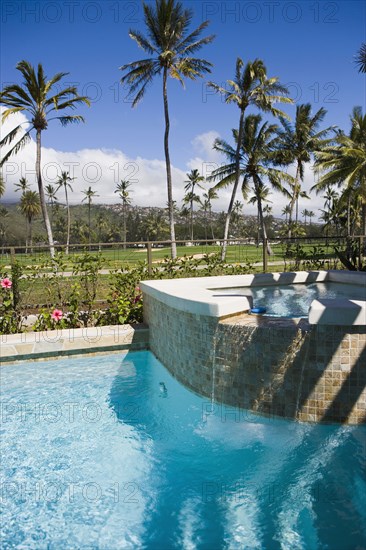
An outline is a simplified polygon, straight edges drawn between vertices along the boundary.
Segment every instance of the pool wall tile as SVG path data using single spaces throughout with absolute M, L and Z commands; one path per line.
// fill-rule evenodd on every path
M 274 319 L 243 314 L 221 319 L 191 313 L 175 309 L 152 296 L 144 294 L 144 314 L 150 330 L 150 348 L 175 377 L 191 389 L 217 402 L 254 411 L 258 413 L 312 422 L 336 422 L 354 424 L 365 422 L 366 397 L 366 326 L 339 326 L 311 325 L 304 319 Z

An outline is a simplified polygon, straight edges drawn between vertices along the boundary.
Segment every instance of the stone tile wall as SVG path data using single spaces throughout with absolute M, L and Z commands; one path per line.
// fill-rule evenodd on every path
M 352 423 L 366 423 L 366 326 L 353 327 L 310 325 L 303 319 L 279 319 L 249 315 L 241 315 L 220 320 L 210 317 L 183 312 L 172 308 L 145 294 L 144 299 L 145 320 L 150 326 L 150 348 L 175 377 L 192 390 L 218 402 L 268 415 L 274 415 L 303 421 Z

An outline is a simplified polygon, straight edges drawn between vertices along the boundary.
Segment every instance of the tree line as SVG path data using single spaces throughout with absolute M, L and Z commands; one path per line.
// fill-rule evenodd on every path
M 286 88 L 277 77 L 269 77 L 263 60 L 257 59 L 246 63 L 238 56 L 235 66 L 234 76 L 223 87 L 210 80 L 208 86 L 223 97 L 226 104 L 236 104 L 239 113 L 237 128 L 232 129 L 232 143 L 217 138 L 212 146 L 226 158 L 227 163 L 213 172 L 207 180 L 214 185 L 207 191 L 206 201 L 214 200 L 212 194 L 227 186 L 232 186 L 231 197 L 225 219 L 223 237 L 225 244 L 228 238 L 238 191 L 240 184 L 243 198 L 256 204 L 262 237 L 267 237 L 264 212 L 271 188 L 283 193 L 288 200 L 287 231 L 289 237 L 296 236 L 299 230 L 299 197 L 307 197 L 302 188 L 306 164 L 313 160 L 318 180 L 314 188 L 317 193 L 324 192 L 333 198 L 327 200 L 328 209 L 324 215 L 325 226 L 345 224 L 347 235 L 360 231 L 366 234 L 366 117 L 359 106 L 354 108 L 351 117 L 351 131 L 347 134 L 335 127 L 320 128 L 327 111 L 320 109 L 313 115 L 310 104 L 297 105 L 294 122 L 276 105 L 293 103 Z M 173 194 L 169 143 L 170 133 L 170 118 L 168 96 L 168 78 L 174 78 L 184 85 L 185 79 L 195 80 L 211 73 L 213 65 L 205 59 L 193 57 L 199 50 L 213 41 L 215 35 L 201 36 L 210 23 L 206 21 L 191 31 L 193 12 L 177 0 L 155 0 L 155 4 L 143 4 L 145 32 L 130 30 L 129 35 L 146 53 L 148 57 L 122 65 L 121 83 L 128 86 L 133 108 L 137 106 L 156 77 L 162 77 L 162 93 L 165 124 L 164 149 L 166 170 L 168 223 L 172 258 L 176 257 L 175 211 Z M 70 86 L 54 94 L 55 88 L 68 73 L 59 72 L 48 81 L 41 63 L 37 69 L 24 59 L 16 65 L 23 79 L 22 84 L 6 85 L 0 94 L 0 103 L 6 107 L 2 117 L 3 122 L 11 115 L 22 112 L 30 116 L 30 127 L 22 134 L 22 124 L 18 125 L 1 140 L 0 147 L 11 146 L 1 161 L 1 166 L 30 140 L 31 131 L 36 133 L 36 173 L 39 201 L 51 255 L 54 256 L 54 242 L 41 170 L 41 145 L 42 133 L 51 121 L 58 120 L 63 126 L 85 121 L 81 115 L 68 113 L 82 104 L 90 106 L 89 97 L 79 95 L 76 86 Z M 193 204 L 198 201 L 195 192 L 203 180 L 197 171 L 188 175 L 185 200 L 191 222 L 191 237 L 193 237 Z M 31 219 L 36 215 L 35 194 L 28 189 L 22 194 L 24 216 L 28 216 L 28 240 L 31 240 Z M 63 187 L 67 206 L 72 177 L 64 171 L 60 176 L 59 188 Z M 365 73 L 366 47 L 363 43 L 355 59 L 360 72 Z M 272 124 L 262 119 L 261 114 L 246 114 L 248 107 L 273 116 L 280 124 Z M 127 188 L 118 191 L 125 209 L 123 225 L 124 241 L 126 241 L 126 228 Z M 97 193 L 90 188 L 84 191 L 89 211 L 89 229 L 92 197 Z M 70 237 L 70 220 L 68 216 L 66 248 Z M 294 166 L 296 171 L 293 177 L 286 169 Z M 222 260 L 226 257 L 226 243 L 222 250 Z M 254 195 L 248 199 L 250 188 Z

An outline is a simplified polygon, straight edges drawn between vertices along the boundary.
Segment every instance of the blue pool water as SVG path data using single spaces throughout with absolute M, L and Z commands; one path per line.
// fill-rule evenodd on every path
M 310 425 L 259 417 L 246 412 L 212 403 L 185 390 L 148 351 L 127 354 L 4 366 L 2 377 L 2 419 L 1 540 L 3 549 L 101 549 L 110 550 L 132 548 L 159 549 L 307 549 L 352 550 L 366 548 L 366 533 L 365 426 Z
M 366 287 L 359 285 L 353 285 L 341 283 L 328 282 L 324 283 L 318 283 L 266 286 L 262 287 L 246 287 L 231 289 L 220 289 L 220 294 L 233 295 L 231 294 L 253 296 L 253 303 L 254 307 L 265 307 L 267 315 L 282 317 L 307 317 L 309 308 L 311 303 L 314 299 L 326 299 L 345 298 L 353 300 L 366 300 Z

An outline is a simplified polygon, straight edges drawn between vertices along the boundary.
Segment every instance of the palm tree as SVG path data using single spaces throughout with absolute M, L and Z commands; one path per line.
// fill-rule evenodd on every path
M 199 196 L 194 194 L 195 187 L 203 188 L 200 182 L 204 181 L 204 177 L 199 175 L 199 171 L 196 169 L 192 169 L 190 173 L 187 173 L 188 180 L 185 181 L 186 184 L 184 188 L 187 194 L 185 198 L 186 202 L 190 204 L 190 234 L 191 232 L 190 238 L 192 242 L 194 240 L 193 227 L 193 206 L 194 202 L 199 202 L 200 200 Z
M 247 196 L 250 180 L 253 184 L 253 188 L 256 199 L 261 229 L 264 240 L 268 240 L 263 215 L 263 197 L 265 197 L 265 184 L 263 180 L 267 180 L 274 189 L 288 196 L 288 191 L 283 187 L 282 182 L 293 183 L 293 178 L 288 174 L 271 166 L 276 160 L 277 126 L 273 124 L 263 123 L 261 115 L 250 115 L 245 119 L 241 136 L 242 140 L 239 159 L 239 175 L 243 176 L 242 191 L 244 198 Z M 213 171 L 209 179 L 220 180 L 214 188 L 219 189 L 225 187 L 231 183 L 236 176 L 236 160 L 237 142 L 239 135 L 237 130 L 233 130 L 233 135 L 236 148 L 231 146 L 223 139 L 215 139 L 214 149 L 223 153 L 229 159 L 229 164 L 220 167 Z M 268 244 L 268 253 L 272 252 Z
M 102 241 L 102 231 L 108 228 L 108 224 L 106 219 L 102 212 L 99 212 L 96 218 L 96 224 L 98 231 L 99 250 L 101 250 L 101 246 L 100 244 Z
M 38 216 L 41 212 L 40 198 L 37 192 L 29 190 L 25 190 L 22 195 L 20 202 L 20 210 L 25 217 L 27 222 L 26 245 L 26 254 L 29 246 L 31 254 L 33 252 L 32 222 L 34 217 Z
M 14 184 L 15 188 L 15 191 L 21 191 L 23 195 L 25 192 L 25 191 L 29 190 L 29 184 L 26 178 L 25 177 L 21 177 L 23 178 L 20 178 L 19 183 Z
M 260 110 L 266 112 L 270 112 L 272 115 L 286 117 L 284 113 L 274 107 L 274 103 L 292 103 L 291 99 L 287 97 L 288 91 L 286 87 L 280 84 L 277 77 L 272 78 L 268 78 L 266 68 L 262 60 L 257 59 L 253 62 L 249 62 L 244 66 L 243 59 L 237 58 L 235 75 L 234 80 L 228 80 L 228 90 L 219 85 L 212 82 L 208 83 L 215 91 L 223 95 L 226 103 L 235 103 L 238 107 L 240 111 L 239 124 L 237 132 L 238 136 L 235 153 L 234 164 L 235 165 L 234 176 L 230 182 L 234 184 L 225 222 L 224 237 L 224 244 L 222 250 L 222 258 L 224 261 L 226 254 L 227 240 L 232 210 L 235 199 L 240 177 L 240 151 L 244 129 L 244 123 L 245 111 L 249 105 L 254 106 Z
M 88 236 L 89 248 L 90 250 L 91 240 L 91 208 L 92 198 L 100 195 L 97 195 L 96 191 L 93 191 L 89 185 L 89 188 L 81 192 L 86 196 L 82 200 L 83 203 L 86 199 L 88 202 Z
M 152 212 L 145 218 L 145 230 L 147 237 L 147 241 L 154 240 L 159 240 L 164 239 L 168 231 L 169 227 L 164 216 L 161 212 Z
M 189 237 L 189 227 L 190 211 L 187 207 L 186 204 L 187 204 L 185 200 L 183 198 L 183 205 L 179 213 L 180 217 L 182 217 L 184 221 L 185 219 L 185 224 L 184 235 L 188 235 Z
M 70 215 L 70 211 L 68 197 L 68 188 L 72 192 L 73 190 L 71 186 L 70 182 L 76 179 L 69 176 L 69 172 L 62 171 L 57 181 L 57 187 L 56 192 L 62 187 L 64 188 L 66 205 L 67 213 L 67 231 L 66 246 L 65 253 L 68 254 L 69 252 L 70 234 L 71 220 Z
M 285 215 L 285 222 L 287 225 L 288 220 L 288 216 L 290 212 L 290 205 L 286 205 L 282 210 L 282 214 Z
M 296 175 L 294 184 L 292 186 L 288 224 L 288 237 L 291 238 L 294 229 L 293 218 L 293 213 L 296 205 L 296 215 L 295 213 L 296 225 L 298 218 L 298 202 L 300 197 L 309 198 L 300 187 L 304 179 L 305 164 L 310 162 L 312 154 L 317 151 L 326 146 L 329 141 L 325 139 L 333 127 L 329 127 L 323 130 L 318 130 L 320 124 L 323 120 L 327 111 L 323 108 L 319 109 L 313 116 L 311 113 L 311 106 L 309 103 L 297 105 L 296 110 L 296 118 L 294 124 L 280 116 L 280 120 L 283 129 L 279 133 L 279 137 L 277 145 L 279 150 L 278 155 L 278 160 L 281 165 L 289 165 L 295 163 L 296 167 Z
M 273 202 L 268 199 L 268 197 L 271 194 L 269 186 L 264 185 L 260 187 L 254 188 L 254 195 L 250 198 L 248 202 L 252 204 L 257 204 L 257 247 L 259 247 L 261 230 L 260 205 L 262 206 L 265 202 Z M 265 211 L 267 205 L 262 207 L 263 225 L 264 223 L 264 217 L 263 215 Z M 267 243 L 267 247 L 269 246 Z
M 214 234 L 212 220 L 212 201 L 217 199 L 218 195 L 215 189 L 213 188 L 209 188 L 207 192 L 203 194 L 203 197 L 207 205 L 209 216 L 209 222 L 211 230 L 212 239 L 215 239 Z
M 54 215 L 54 207 L 57 202 L 56 189 L 52 184 L 47 184 L 45 187 L 45 196 L 47 197 L 48 201 L 47 201 L 51 211 L 50 221 L 51 229 Z
M 128 189 L 132 184 L 126 180 L 122 180 L 117 186 L 115 192 L 119 194 L 119 196 L 122 201 L 122 206 L 123 228 L 123 248 L 126 248 L 127 228 L 127 220 L 126 216 L 128 207 L 131 203 L 131 200 L 129 196 L 130 192 L 129 193 Z
M 58 113 L 67 109 L 73 109 L 81 103 L 90 106 L 89 98 L 78 95 L 76 86 L 69 86 L 61 90 L 57 90 L 58 84 L 68 73 L 57 73 L 49 81 L 44 73 L 43 64 L 38 64 L 37 71 L 29 62 L 22 60 L 16 66 L 24 79 L 23 86 L 15 84 L 6 86 L 0 94 L 0 103 L 8 108 L 3 112 L 2 117 L 3 122 L 11 115 L 21 112 L 30 115 L 30 120 L 25 123 L 31 125 L 16 142 L 2 159 L 0 165 L 1 166 L 14 154 L 18 153 L 30 140 L 30 134 L 34 129 L 36 133 L 36 174 L 42 212 L 48 240 L 51 256 L 54 257 L 54 248 L 52 231 L 47 210 L 41 170 L 41 141 L 42 131 L 47 129 L 49 121 L 59 120 L 63 127 L 71 123 L 83 122 L 84 118 L 80 115 L 63 115 Z M 0 147 L 10 144 L 20 136 L 23 122 L 7 134 L 0 142 Z M 54 112 L 57 116 L 48 117 Z M 56 88 L 56 94 L 51 95 Z
M 366 73 L 366 43 L 363 43 L 360 48 L 356 56 L 355 62 L 358 67 L 360 73 Z
M 306 226 L 308 214 L 309 211 L 306 209 L 304 209 L 301 214 L 302 214 L 302 215 L 304 218 L 304 225 Z
M 307 213 L 309 220 L 309 224 L 311 227 L 311 220 L 315 215 L 315 214 L 312 210 L 308 210 Z
M 325 190 L 334 185 L 345 186 L 342 195 L 347 194 L 349 204 L 356 203 L 360 203 L 361 213 L 361 232 L 366 235 L 366 114 L 363 116 L 361 107 L 354 107 L 351 117 L 351 129 L 348 137 L 340 131 L 334 142 L 321 151 L 316 154 L 315 168 L 318 173 L 323 173 L 317 184 L 313 188 L 318 193 Z M 350 227 L 349 221 L 347 226 Z
M 163 80 L 163 96 L 165 123 L 164 146 L 167 180 L 167 190 L 169 209 L 169 220 L 172 258 L 176 258 L 176 248 L 172 188 L 171 165 L 169 147 L 169 136 L 170 126 L 168 102 L 167 83 L 168 76 L 177 79 L 183 86 L 185 77 L 194 80 L 211 71 L 211 63 L 191 56 L 203 46 L 213 41 L 214 35 L 199 39 L 200 34 L 208 26 L 208 21 L 204 21 L 200 26 L 190 33 L 189 29 L 193 16 L 192 11 L 183 8 L 182 4 L 176 0 L 155 0 L 155 6 L 143 3 L 144 19 L 147 32 L 147 37 L 137 31 L 130 31 L 128 35 L 151 57 L 130 63 L 120 68 L 127 73 L 120 79 L 122 84 L 126 83 L 130 86 L 129 95 L 133 97 L 133 108 L 143 97 L 147 88 L 155 77 L 162 74 Z

